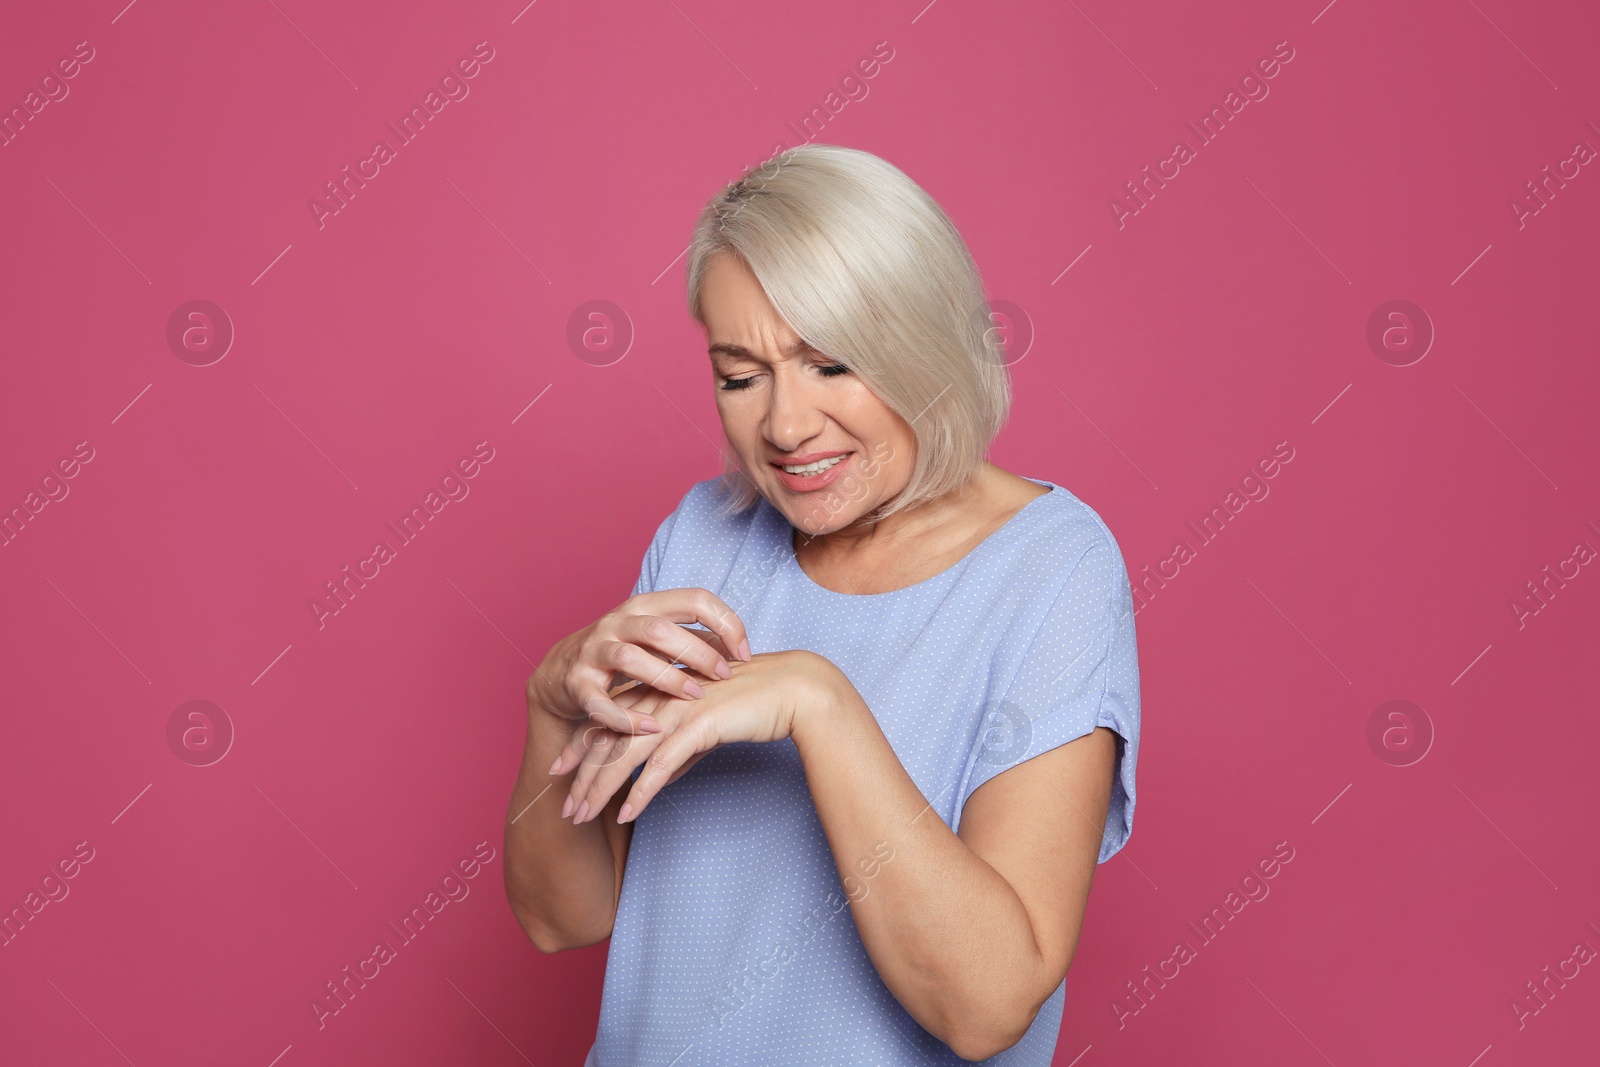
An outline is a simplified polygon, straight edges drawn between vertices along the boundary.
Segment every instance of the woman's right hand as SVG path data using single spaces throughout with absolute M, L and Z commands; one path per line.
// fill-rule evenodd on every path
M 745 625 L 722 600 L 703 588 L 679 588 L 635 595 L 591 624 L 556 643 L 528 681 L 527 696 L 530 713 L 542 712 L 570 726 L 586 718 L 620 733 L 656 733 L 661 728 L 654 718 L 616 703 L 609 691 L 630 679 L 677 697 L 694 699 L 704 694 L 688 672 L 672 666 L 678 661 L 707 678 L 730 678 L 729 658 L 751 659 Z M 690 629 L 682 623 L 699 622 L 709 630 Z

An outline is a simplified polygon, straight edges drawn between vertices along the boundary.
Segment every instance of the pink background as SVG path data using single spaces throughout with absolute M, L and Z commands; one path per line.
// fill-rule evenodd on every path
M 684 311 L 682 258 L 695 212 L 718 187 L 768 155 L 880 40 L 894 55 L 815 136 L 884 155 L 940 200 L 968 238 L 992 297 L 1022 308 L 1036 337 L 1014 370 L 1016 405 L 992 457 L 1009 470 L 1067 485 L 1110 523 L 1137 582 L 1184 538 L 1197 552 L 1139 610 L 1144 726 L 1136 828 L 1128 848 L 1099 869 L 1068 993 L 1057 1064 L 1556 1064 L 1591 1059 L 1600 1036 L 1600 888 L 1595 761 L 1600 566 L 1562 562 L 1600 548 L 1593 357 L 1600 166 L 1586 164 L 1520 225 L 1509 201 L 1582 143 L 1600 149 L 1600 79 L 1593 8 L 1567 3 L 1118 4 L 563 2 L 421 5 L 114 1 L 16 6 L 0 39 L 0 103 L 9 111 L 83 39 L 94 55 L 0 152 L 7 217 L 0 395 L 0 504 L 9 514 L 80 441 L 94 452 L 0 551 L 5 696 L 0 909 L 19 908 L 80 841 L 94 854 L 0 950 L 0 1060 L 81 1064 L 580 1064 L 596 1024 L 606 948 L 543 957 L 519 931 L 501 891 L 501 834 L 524 733 L 523 681 L 549 645 L 626 597 L 651 532 L 691 484 L 721 469 L 703 340 Z M 494 51 L 468 87 L 321 227 L 307 205 L 482 40 Z M 481 441 L 494 459 L 320 629 L 309 603 Z M 483 841 L 495 857 L 320 1030 L 311 1003 Z M 218 304 L 237 334 L 222 360 L 196 367 L 167 344 L 168 318 L 191 299 Z M 1388 300 L 1412 301 L 1437 334 L 1421 361 L 1395 367 L 1367 344 L 1367 320 Z M 175 709 L 211 700 L 235 732 L 224 759 L 196 767 L 167 738 Z M 1210 545 L 1188 530 L 1283 441 L 1295 455 Z M 1294 56 L 1207 146 L 1188 130 L 1283 40 Z M 1211 944 L 1190 929 L 1282 841 L 1294 856 Z M 1198 154 L 1119 227 L 1109 202 L 1183 137 Z M 568 319 L 591 299 L 619 306 L 618 342 L 595 353 L 568 346 Z M 1183 939 L 1196 955 L 1141 1003 L 1128 989 Z M 1411 728 L 1369 743 L 1369 720 L 1389 700 L 1413 702 Z M 1570 577 L 1518 615 L 1511 604 L 1547 566 Z

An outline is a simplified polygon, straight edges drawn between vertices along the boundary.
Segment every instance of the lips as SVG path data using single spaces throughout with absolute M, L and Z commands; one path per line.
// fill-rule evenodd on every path
M 837 450 L 833 451 L 821 451 L 788 457 L 781 457 L 770 461 L 775 466 L 801 466 L 837 456 L 848 455 L 850 450 Z
M 793 474 L 785 470 L 776 460 L 771 464 L 780 482 L 791 491 L 805 493 L 820 490 L 836 482 L 853 463 L 853 451 L 831 451 L 814 453 L 784 460 L 791 465 L 801 465 L 835 457 L 843 457 L 822 472 L 810 474 Z

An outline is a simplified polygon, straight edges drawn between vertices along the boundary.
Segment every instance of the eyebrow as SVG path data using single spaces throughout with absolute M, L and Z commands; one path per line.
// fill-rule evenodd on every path
M 709 346 L 708 353 L 714 355 L 719 353 L 736 358 L 759 360 L 761 358 L 744 346 L 730 343 L 720 342 Z M 804 351 L 815 350 L 804 338 L 797 338 L 782 349 L 785 356 L 793 356 Z

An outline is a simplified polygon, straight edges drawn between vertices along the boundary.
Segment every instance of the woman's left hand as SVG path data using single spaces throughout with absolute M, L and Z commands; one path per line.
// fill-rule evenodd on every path
M 633 821 L 657 793 L 721 744 L 743 741 L 776 741 L 792 736 L 797 716 L 829 699 L 827 687 L 843 674 L 826 658 L 804 650 L 757 654 L 748 662 L 732 661 L 730 679 L 707 679 L 695 674 L 706 696 L 687 700 L 639 685 L 618 695 L 615 702 L 654 717 L 664 727 L 660 734 L 622 734 L 595 723 L 581 724 L 551 768 L 550 774 L 565 774 L 577 767 L 562 817 L 572 813 L 575 825 L 597 816 L 638 765 L 645 764 L 620 811 L 618 822 Z

